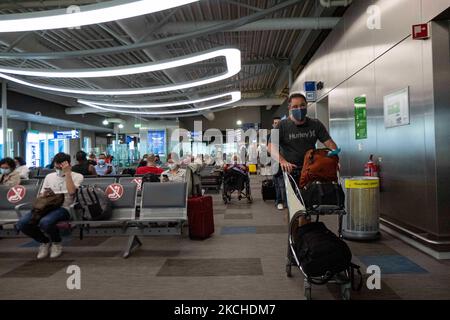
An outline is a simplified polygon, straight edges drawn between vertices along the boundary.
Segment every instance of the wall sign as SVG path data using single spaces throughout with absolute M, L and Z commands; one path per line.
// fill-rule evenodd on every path
M 367 134 L 367 110 L 366 97 L 364 96 L 359 96 L 361 97 L 357 97 L 354 99 L 354 103 L 355 131 L 355 136 L 356 140 L 358 140 L 367 139 L 368 135 Z
M 430 31 L 428 23 L 424 23 L 424 24 L 413 25 L 412 29 L 413 39 L 416 40 L 421 40 L 430 38 Z
M 147 151 L 156 155 L 165 156 L 166 152 L 166 131 L 164 130 L 149 130 L 148 132 Z
M 409 106 L 409 86 L 407 88 L 394 92 L 384 97 L 384 119 L 385 127 L 389 128 L 406 125 L 410 125 Z
M 7 194 L 7 199 L 9 203 L 15 204 L 19 202 L 24 199 L 26 193 L 26 189 L 24 186 L 18 185 L 9 189 L 8 193 Z
M 124 191 L 123 187 L 121 184 L 115 183 L 108 186 L 105 191 L 106 196 L 112 201 L 116 201 L 122 198 Z
M 79 130 L 72 130 L 68 131 L 54 131 L 54 139 L 78 139 L 79 137 Z
M 306 81 L 304 84 L 307 102 L 315 102 L 317 98 L 317 89 L 316 82 L 314 81 Z

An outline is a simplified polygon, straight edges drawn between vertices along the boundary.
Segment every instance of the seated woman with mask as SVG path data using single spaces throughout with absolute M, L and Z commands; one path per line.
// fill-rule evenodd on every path
M 6 157 L 8 158 L 1 159 L 0 162 L 0 185 L 2 185 L 10 187 L 20 184 L 20 173 L 14 169 L 16 169 L 16 164 L 12 158 Z
M 179 167 L 181 166 L 175 162 L 171 159 L 169 159 L 167 165 L 169 169 L 165 171 L 161 174 L 161 182 L 184 182 L 185 180 L 186 170 Z

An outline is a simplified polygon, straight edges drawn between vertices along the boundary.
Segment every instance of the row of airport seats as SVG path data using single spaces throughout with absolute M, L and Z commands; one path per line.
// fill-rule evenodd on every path
M 183 231 L 183 226 L 187 221 L 187 186 L 189 181 L 181 183 L 139 183 L 139 177 L 123 176 L 116 177 L 93 177 L 84 179 L 83 185 L 94 185 L 106 191 L 113 184 L 120 184 L 119 192 L 114 188 L 115 197 L 111 198 L 112 210 L 111 220 L 105 221 L 87 221 L 81 219 L 77 210 L 72 206 L 71 211 L 71 221 L 62 222 L 58 224 L 59 228 L 74 231 L 79 230 L 81 240 L 84 235 L 95 236 L 128 236 L 128 242 L 123 257 L 128 257 L 134 248 L 142 244 L 138 236 L 151 235 L 181 235 Z M 17 237 L 19 232 L 13 227 L 23 214 L 31 210 L 32 203 L 39 193 L 41 186 L 40 179 L 30 179 L 23 185 L 16 186 L 12 188 L 0 186 L 0 237 Z

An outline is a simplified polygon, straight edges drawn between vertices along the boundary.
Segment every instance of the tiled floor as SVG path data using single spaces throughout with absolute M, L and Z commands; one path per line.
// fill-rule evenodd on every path
M 174 236 L 142 237 L 143 246 L 127 259 L 120 257 L 128 240 L 124 237 L 85 238 L 79 241 L 76 234 L 65 238 L 65 252 L 59 260 L 35 261 L 37 244 L 25 238 L 0 239 L 0 299 L 230 299 L 269 299 L 280 300 L 303 299 L 303 279 L 298 270 L 293 270 L 293 278 L 287 278 L 285 272 L 287 241 L 287 212 L 276 210 L 273 202 L 263 202 L 260 193 L 261 178 L 253 176 L 251 183 L 254 203 L 250 205 L 244 200 L 233 199 L 231 203 L 224 205 L 220 194 L 212 193 L 214 203 L 215 235 L 205 241 L 193 241 L 186 236 L 180 237 Z M 381 269 L 381 290 L 369 290 L 365 284 L 360 292 L 352 292 L 352 298 L 356 300 L 385 299 L 450 299 L 450 262 L 436 260 L 384 233 L 380 241 L 366 243 L 348 242 L 354 256 L 353 261 L 359 264 L 367 279 L 367 266 L 377 264 Z M 323 286 L 313 286 L 313 299 L 340 299 L 339 287 L 330 284 Z M 69 275 L 66 268 L 70 265 L 78 265 L 81 271 L 81 290 L 68 290 L 66 284 Z M 337 225 L 335 216 L 322 219 L 334 231 Z

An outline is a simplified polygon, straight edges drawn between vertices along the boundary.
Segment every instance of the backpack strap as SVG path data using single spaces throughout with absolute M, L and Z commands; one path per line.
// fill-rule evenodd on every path
M 84 206 L 85 205 L 87 204 L 86 199 L 84 193 L 85 190 L 87 190 L 85 186 L 82 186 L 80 189 L 81 197 L 83 201 Z
M 91 204 L 94 204 L 95 203 L 93 198 L 92 195 L 91 189 L 93 188 L 89 187 L 87 189 L 87 193 L 89 198 L 91 202 Z

